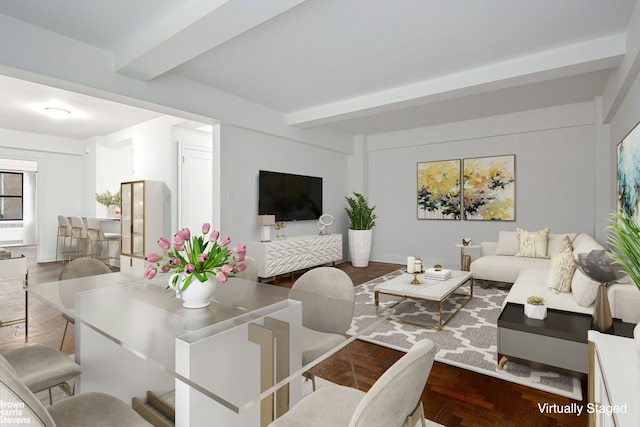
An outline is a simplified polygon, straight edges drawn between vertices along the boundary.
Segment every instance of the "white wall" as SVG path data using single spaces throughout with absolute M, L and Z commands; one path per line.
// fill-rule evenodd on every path
M 219 179 L 221 192 L 220 196 L 221 216 L 220 226 L 222 234 L 230 236 L 233 244 L 260 240 L 260 230 L 256 222 L 258 211 L 258 170 L 264 170 L 323 177 L 323 211 L 335 216 L 335 224 L 328 229 L 332 233 L 343 233 L 346 237 L 346 219 L 344 197 L 347 193 L 347 155 L 299 143 L 258 132 L 226 125 L 220 125 L 220 157 L 216 160 L 217 152 L 214 148 L 214 165 L 220 162 L 220 174 L 218 179 L 214 171 L 214 180 Z M 317 221 L 288 222 L 285 229 L 285 235 L 318 235 Z M 347 247 L 345 239 L 343 249 Z
M 131 149 L 116 149 L 104 146 L 101 142 L 102 138 L 100 138 L 100 143 L 97 144 L 96 151 L 96 155 L 97 161 L 95 173 L 96 179 L 95 193 L 101 194 L 108 190 L 113 194 L 117 193 L 120 189 L 120 183 L 133 180 L 133 159 Z M 95 197 L 90 201 L 95 208 L 95 215 L 102 218 L 107 217 L 107 207 L 96 202 Z
M 403 263 L 408 255 L 421 255 L 427 265 L 438 263 L 452 267 L 459 267 L 459 249 L 452 247 L 464 237 L 471 237 L 475 243 L 497 239 L 499 230 L 513 230 L 517 227 L 533 230 L 549 226 L 552 232 L 595 232 L 595 169 L 594 102 L 588 102 L 451 124 L 369 136 L 367 140 L 368 156 L 368 196 L 379 217 L 374 233 L 373 260 Z M 501 222 L 437 220 L 416 220 L 417 162 L 500 155 L 516 154 L 516 221 Z M 473 258 L 479 255 L 469 251 Z
M 173 139 L 173 126 L 185 120 L 169 116 L 163 116 L 106 136 L 101 140 L 105 145 L 114 144 L 126 140 L 131 140 L 132 146 L 132 158 L 133 170 L 131 174 L 131 180 L 155 180 L 164 182 L 167 186 L 171 197 L 171 230 L 177 229 L 177 145 Z
M 38 244 L 38 262 L 45 262 L 55 260 L 55 252 L 57 225 L 57 215 L 81 215 L 81 201 L 77 194 L 82 194 L 83 188 L 82 169 L 83 145 L 81 141 L 15 131 L 0 129 L 0 157 L 34 161 L 38 164 L 37 193 L 37 215 L 36 232 Z

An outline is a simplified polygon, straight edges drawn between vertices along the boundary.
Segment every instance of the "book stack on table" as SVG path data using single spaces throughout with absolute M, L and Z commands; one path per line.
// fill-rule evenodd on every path
M 438 270 L 434 268 L 430 268 L 425 271 L 424 277 L 427 279 L 440 280 L 444 280 L 442 281 L 449 279 L 451 276 L 451 270 L 442 269 Z

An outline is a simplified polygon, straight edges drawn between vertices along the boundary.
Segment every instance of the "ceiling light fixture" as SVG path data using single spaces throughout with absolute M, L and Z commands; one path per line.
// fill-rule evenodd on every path
M 71 113 L 70 111 L 62 108 L 52 107 L 45 107 L 45 113 L 50 117 L 56 119 L 63 119 L 69 117 Z

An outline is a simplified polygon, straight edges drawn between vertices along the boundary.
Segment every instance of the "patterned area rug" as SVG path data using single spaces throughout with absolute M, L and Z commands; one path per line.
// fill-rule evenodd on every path
M 426 338 L 433 340 L 439 349 L 435 360 L 448 364 L 577 400 L 582 400 L 582 389 L 578 379 L 550 371 L 536 369 L 510 361 L 506 364 L 503 371 L 497 370 L 497 319 L 508 290 L 490 287 L 486 289 L 474 285 L 474 296 L 445 326 L 441 331 L 431 330 L 392 320 L 386 320 L 373 327 L 373 332 L 368 333 L 359 339 L 403 351 L 407 351 L 414 343 Z M 399 270 L 356 287 L 356 311 L 349 333 L 354 334 L 370 325 L 376 319 L 369 310 L 358 310 L 358 304 L 374 304 L 374 286 L 403 273 Z M 398 319 L 430 325 L 437 325 L 437 308 L 435 304 L 404 300 L 392 309 Z M 455 297 L 443 305 L 443 320 L 458 308 L 463 299 Z M 389 307 L 401 300 L 401 298 L 381 294 L 379 300 L 381 306 Z M 465 293 L 469 287 L 465 285 L 460 291 Z

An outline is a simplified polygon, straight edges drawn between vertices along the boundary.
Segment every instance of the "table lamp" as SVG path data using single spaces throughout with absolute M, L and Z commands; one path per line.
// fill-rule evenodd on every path
M 270 235 L 270 226 L 275 224 L 275 215 L 257 215 L 257 224 L 261 226 L 261 242 L 271 242 Z

